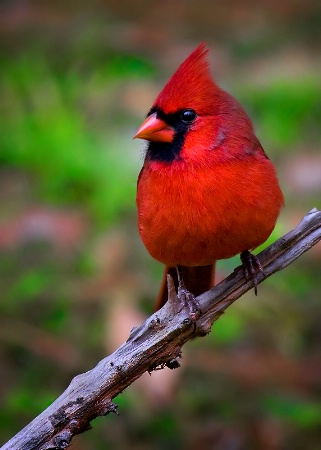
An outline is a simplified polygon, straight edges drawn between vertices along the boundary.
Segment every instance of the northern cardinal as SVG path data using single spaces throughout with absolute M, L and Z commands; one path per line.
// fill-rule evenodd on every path
M 211 77 L 205 44 L 200 44 L 180 66 L 157 97 L 145 120 L 134 137 L 149 140 L 143 166 L 138 179 L 137 193 L 138 225 L 141 238 L 151 256 L 166 265 L 165 273 L 157 303 L 157 309 L 167 301 L 166 274 L 170 273 L 176 280 L 179 295 L 189 304 L 192 315 L 197 308 L 193 303 L 195 297 L 213 286 L 215 261 L 240 254 L 246 277 L 252 276 L 256 293 L 257 284 L 256 275 L 261 268 L 258 259 L 249 252 L 264 242 L 273 230 L 284 201 L 274 167 L 254 133 L 252 123 L 238 101 L 218 86 Z

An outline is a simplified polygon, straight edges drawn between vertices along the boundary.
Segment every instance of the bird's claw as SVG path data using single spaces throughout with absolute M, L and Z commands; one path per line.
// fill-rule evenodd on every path
M 245 277 L 247 281 L 253 280 L 254 288 L 255 295 L 257 295 L 257 291 L 258 281 L 257 277 L 258 273 L 262 273 L 265 276 L 262 266 L 259 260 L 256 255 L 254 255 L 248 251 L 243 251 L 240 256 L 243 268 L 244 273 L 244 277 Z
M 195 297 L 191 292 L 187 290 L 185 286 L 179 286 L 178 289 L 178 297 L 181 303 L 184 307 L 188 308 L 189 312 L 190 319 L 194 322 L 200 317 L 200 310 L 199 305 Z

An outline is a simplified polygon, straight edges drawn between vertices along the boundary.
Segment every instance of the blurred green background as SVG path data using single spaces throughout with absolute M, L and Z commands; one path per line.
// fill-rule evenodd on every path
M 277 167 L 287 204 L 270 241 L 291 230 L 311 207 L 321 207 L 321 79 L 321 6 L 319 1 L 287 0 L 280 2 L 235 1 L 215 2 L 207 0 L 170 2 L 94 0 L 90 2 L 7 0 L 0 3 L 0 290 L 0 444 L 5 442 L 51 403 L 65 389 L 74 375 L 88 370 L 126 339 L 130 329 L 151 312 L 163 268 L 149 257 L 141 243 L 136 228 L 135 192 L 137 175 L 143 159 L 143 142 L 131 141 L 156 95 L 182 60 L 204 39 L 209 45 L 213 73 L 219 84 L 238 98 L 251 116 L 263 146 Z M 258 299 L 251 292 L 231 307 L 213 328 L 211 335 L 184 346 L 181 370 L 163 370 L 143 378 L 116 399 L 122 415 L 99 418 L 93 422 L 93 430 L 75 438 L 70 448 L 77 450 L 114 448 L 121 449 L 321 449 L 321 249 L 320 244 L 290 267 L 260 285 Z M 218 263 L 218 280 L 227 276 L 240 261 L 236 258 Z

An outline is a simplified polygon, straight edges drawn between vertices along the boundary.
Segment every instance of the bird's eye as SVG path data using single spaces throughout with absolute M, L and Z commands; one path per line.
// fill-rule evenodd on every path
M 187 124 L 190 123 L 191 123 L 195 120 L 196 116 L 196 112 L 192 109 L 185 109 L 187 110 L 183 110 L 181 116 L 182 121 Z

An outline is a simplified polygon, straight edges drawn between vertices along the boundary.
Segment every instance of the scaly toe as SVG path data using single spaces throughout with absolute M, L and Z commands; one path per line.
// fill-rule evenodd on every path
M 200 310 L 199 305 L 194 295 L 184 287 L 179 287 L 178 290 L 178 297 L 181 303 L 184 307 L 188 308 L 189 312 L 189 316 L 194 323 L 200 316 Z
M 257 295 L 258 278 L 257 277 L 258 273 L 263 273 L 261 274 L 265 275 L 261 264 L 259 260 L 256 255 L 251 254 L 249 251 L 243 251 L 240 256 L 243 268 L 244 274 L 245 279 L 248 281 L 252 280 L 253 282 L 255 295 Z

